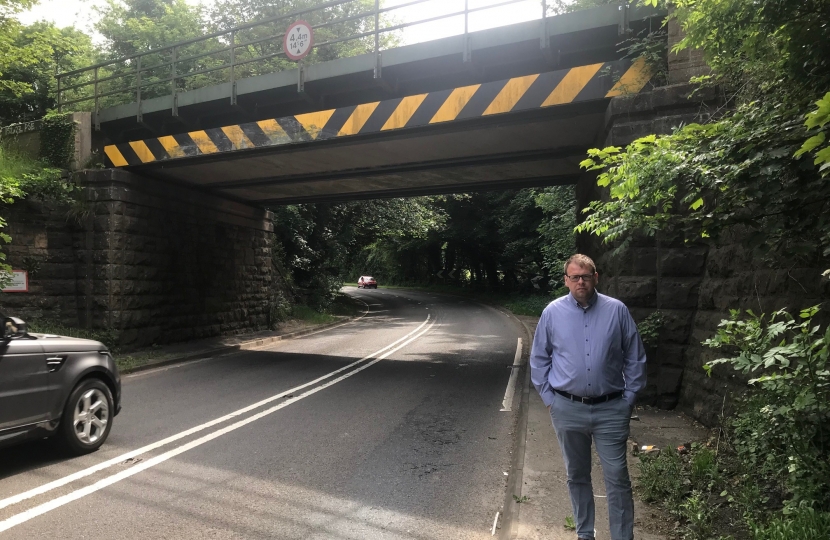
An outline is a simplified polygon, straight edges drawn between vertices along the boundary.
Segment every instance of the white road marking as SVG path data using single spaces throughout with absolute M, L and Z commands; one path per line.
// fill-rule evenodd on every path
M 247 425 L 342 381 L 376 364 L 419 338 L 431 330 L 436 321 L 432 321 L 427 328 L 393 349 L 389 350 L 382 355 L 360 367 L 335 379 L 245 419 L 213 432 L 198 439 L 138 464 L 126 470 L 103 479 L 89 486 L 77 490 L 10 517 L 0 523 L 0 533 L 43 514 L 98 491 L 141 472 L 210 441 Z M 429 322 L 429 316 L 419 329 Z M 377 352 L 384 351 L 390 347 L 386 347 Z
M 295 387 L 226 415 L 124 454 L 22 493 L 0 500 L 0 509 L 13 505 L 55 489 L 113 466 L 127 460 L 159 448 L 251 411 L 336 375 L 372 358 L 403 341 L 419 331 L 430 321 L 429 315 L 424 322 L 416 329 L 382 349 L 348 365 L 302 385 Z
M 511 367 L 511 372 L 503 402 L 501 412 L 511 412 L 512 408 L 512 402 L 514 397 L 516 384 L 518 377 L 519 368 L 521 367 L 522 349 L 522 338 L 518 338 L 518 342 L 513 364 Z

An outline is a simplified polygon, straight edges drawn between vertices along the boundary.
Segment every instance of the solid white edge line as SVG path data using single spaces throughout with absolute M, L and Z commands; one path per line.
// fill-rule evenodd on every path
M 251 411 L 336 375 L 380 354 L 421 330 L 430 321 L 430 315 L 418 328 L 387 346 L 363 358 L 348 365 L 302 385 L 292 388 L 226 415 L 124 454 L 22 493 L 0 500 L 0 509 L 10 506 L 68 484 L 135 457 L 146 453 Z
M 518 339 L 516 352 L 514 358 L 513 364 L 511 367 L 511 372 L 500 412 L 512 412 L 512 402 L 514 397 L 519 368 L 521 365 L 522 343 L 522 339 L 520 336 Z
M 500 512 L 498 511 L 497 510 L 494 520 L 491 532 L 491 536 L 495 536 L 496 529 Z
M 10 517 L 0 523 L 0 533 L 43 514 L 98 491 L 170 459 L 189 450 L 204 444 L 223 435 L 236 430 L 346 379 L 376 364 L 414 341 L 431 330 L 435 323 L 434 320 L 428 327 L 402 344 L 370 362 L 348 373 L 266 410 L 206 435 L 198 439 L 157 456 L 123 471 L 101 480 L 89 486 L 77 490 Z

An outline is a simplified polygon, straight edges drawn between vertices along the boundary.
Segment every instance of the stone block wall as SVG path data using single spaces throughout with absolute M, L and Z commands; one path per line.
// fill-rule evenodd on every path
M 269 211 L 222 199 L 189 188 L 136 176 L 116 170 L 86 172 L 83 180 L 86 202 L 78 220 L 66 220 L 64 209 L 12 207 L 12 244 L 9 248 L 9 262 L 17 269 L 32 257 L 40 260 L 40 269 L 31 277 L 31 293 L 7 293 L 0 295 L 2 309 L 28 317 L 56 320 L 74 326 L 117 330 L 125 347 L 136 347 L 265 329 L 268 325 L 270 303 L 276 284 L 271 261 L 274 233 Z
M 698 49 L 689 49 L 681 51 L 677 53 L 672 52 L 673 47 L 683 39 L 684 35 L 683 31 L 675 18 L 671 17 L 668 21 L 668 46 L 669 54 L 668 58 L 669 68 L 669 84 L 684 84 L 689 82 L 692 77 L 704 75 L 709 73 L 710 69 L 705 61 L 703 51 Z
M 824 267 L 800 265 L 784 261 L 773 264 L 757 259 L 743 243 L 744 235 L 737 229 L 729 233 L 715 246 L 709 248 L 706 255 L 704 273 L 699 290 L 696 310 L 688 345 L 685 351 L 683 381 L 679 398 L 679 407 L 707 425 L 717 425 L 722 409 L 728 413 L 736 401 L 747 387 L 747 377 L 727 366 L 717 366 L 710 377 L 703 371 L 703 363 L 722 356 L 718 351 L 700 345 L 703 341 L 713 336 L 720 321 L 728 316 L 730 309 L 744 310 L 751 309 L 756 313 L 769 313 L 786 307 L 794 315 L 801 309 L 826 302 L 830 296 L 827 280 L 820 279 Z M 824 313 L 822 320 L 827 323 L 828 314 Z
M 700 292 L 704 282 L 707 251 L 705 246 L 689 247 L 670 238 L 661 237 L 639 238 L 620 253 L 613 254 L 614 247 L 602 244 L 597 237 L 584 235 L 577 239 L 577 249 L 595 258 L 600 274 L 599 290 L 625 302 L 638 324 L 657 310 L 665 317 L 659 341 L 648 349 L 648 385 L 640 397 L 642 402 L 673 409 L 679 402 L 690 345 L 695 328 Z M 721 103 L 715 90 L 700 91 L 688 83 L 654 88 L 651 92 L 612 99 L 606 114 L 606 128 L 603 138 L 596 143 L 600 146 L 624 146 L 645 135 L 671 133 L 676 127 L 693 122 L 705 122 L 711 119 Z M 595 174 L 586 174 L 577 184 L 577 203 L 582 209 L 593 200 L 602 200 L 608 196 L 607 192 L 597 187 Z
M 7 255 L 7 261 L 14 269 L 25 270 L 29 272 L 29 293 L 0 293 L 0 312 L 7 316 L 17 316 L 26 319 L 49 319 L 66 326 L 77 326 L 79 319 L 79 294 L 83 292 L 78 289 L 80 273 L 78 247 L 82 237 L 76 223 L 67 217 L 67 210 L 35 201 L 24 200 L 5 208 L 3 212 L 8 224 L 5 230 L 12 238 L 12 243 L 2 249 Z
M 648 350 L 648 386 L 641 396 L 642 401 L 668 408 L 676 406 L 707 425 L 717 425 L 722 411 L 728 412 L 747 387 L 747 378 L 726 366 L 717 367 L 710 378 L 703 369 L 704 363 L 720 356 L 718 352 L 702 346 L 703 341 L 713 336 L 720 321 L 728 316 L 731 309 L 752 309 L 757 313 L 768 313 L 786 307 L 794 313 L 803 308 L 822 303 L 830 297 L 830 283 L 820 278 L 823 267 L 798 265 L 787 261 L 772 263 L 758 259 L 743 243 L 745 235 L 738 229 L 722 237 L 717 245 L 688 246 L 665 237 L 638 238 L 619 254 L 612 254 L 613 246 L 604 245 L 595 237 L 582 236 L 577 239 L 577 249 L 595 258 L 600 274 L 599 290 L 625 301 L 638 323 L 658 309 L 666 318 L 658 344 Z M 623 146 L 644 135 L 670 133 L 674 126 L 690 122 L 705 122 L 713 118 L 722 104 L 715 90 L 692 93 L 693 86 L 679 83 L 634 96 L 624 96 L 613 99 L 608 110 L 605 137 L 596 144 Z M 591 201 L 606 198 L 608 193 L 596 187 L 596 175 L 585 174 L 577 186 L 577 204 L 583 209 Z

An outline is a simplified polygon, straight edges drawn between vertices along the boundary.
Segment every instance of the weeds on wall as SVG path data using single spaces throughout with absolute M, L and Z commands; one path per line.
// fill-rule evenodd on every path
M 658 311 L 655 311 L 650 314 L 637 325 L 642 341 L 646 347 L 657 345 L 660 335 L 660 333 L 665 324 L 665 318 L 662 312 Z
M 75 147 L 75 134 L 76 126 L 70 113 L 49 112 L 42 120 L 40 135 L 41 140 L 40 153 L 40 158 L 46 165 L 59 169 L 68 169 L 74 157 Z
M 89 329 L 70 327 L 58 322 L 47 319 L 33 319 L 27 320 L 28 332 L 33 333 L 52 334 L 94 340 L 103 343 L 111 352 L 115 353 L 119 351 L 119 331 L 111 329 Z
M 27 197 L 37 200 L 60 202 L 66 202 L 70 201 L 76 188 L 74 184 L 63 178 L 60 170 L 46 165 L 42 162 L 25 156 L 0 145 L 0 211 L 17 200 Z M 6 262 L 6 254 L 0 251 L 0 288 L 5 287 L 11 280 L 11 267 Z M 4 215 L 0 215 L 0 245 L 11 243 L 11 237 L 3 231 L 7 224 Z

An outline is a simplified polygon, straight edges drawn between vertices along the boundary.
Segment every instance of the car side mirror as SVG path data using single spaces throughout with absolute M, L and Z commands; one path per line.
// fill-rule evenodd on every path
M 19 337 L 27 335 L 27 323 L 21 319 L 14 317 L 8 317 L 4 319 L 4 328 L 3 330 L 5 338 Z

